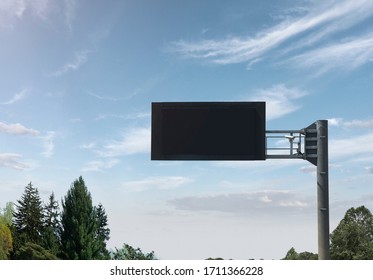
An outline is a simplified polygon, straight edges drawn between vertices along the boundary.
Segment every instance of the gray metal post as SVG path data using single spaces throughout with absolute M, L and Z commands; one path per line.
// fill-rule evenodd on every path
M 328 154 L 328 124 L 327 120 L 318 120 L 316 123 L 317 135 L 318 139 L 317 144 L 317 204 L 318 232 L 318 256 L 319 260 L 326 260 L 330 259 L 329 232 L 329 177 Z

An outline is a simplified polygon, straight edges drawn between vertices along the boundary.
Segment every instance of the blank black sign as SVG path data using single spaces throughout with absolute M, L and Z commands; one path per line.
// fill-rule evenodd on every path
M 152 132 L 151 155 L 152 160 L 265 160 L 265 102 L 166 102 L 164 103 L 152 103 Z

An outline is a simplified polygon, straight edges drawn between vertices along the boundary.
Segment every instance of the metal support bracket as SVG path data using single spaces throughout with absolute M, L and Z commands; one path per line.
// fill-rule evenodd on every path
M 319 120 L 305 128 L 300 130 L 267 130 L 265 147 L 266 155 L 266 159 L 301 159 L 306 160 L 316 166 L 317 170 L 317 198 L 318 236 L 318 256 L 320 260 L 326 260 L 330 259 L 329 237 L 329 189 L 328 144 L 328 122 L 325 120 Z

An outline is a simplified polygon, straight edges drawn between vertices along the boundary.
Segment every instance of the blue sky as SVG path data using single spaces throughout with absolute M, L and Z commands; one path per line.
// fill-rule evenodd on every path
M 297 251 L 317 251 L 316 188 L 315 168 L 304 160 L 267 160 L 263 162 L 171 162 L 150 160 L 150 134 L 151 102 L 174 101 L 267 101 L 267 129 L 301 129 L 319 119 L 329 119 L 330 203 L 330 220 L 332 231 L 349 208 L 364 205 L 373 210 L 373 116 L 372 112 L 373 66 L 373 1 L 320 1 L 181 1 L 161 0 L 155 1 L 1 0 L 0 5 L 0 172 L 0 207 L 21 197 L 25 186 L 31 181 L 39 190 L 44 201 L 53 190 L 57 198 L 63 198 L 73 181 L 82 175 L 92 195 L 95 204 L 102 203 L 107 211 L 111 232 L 110 249 L 126 243 L 156 253 L 160 259 L 200 259 L 218 257 L 238 259 L 257 258 L 274 259 L 284 257 L 288 249 L 295 247 Z

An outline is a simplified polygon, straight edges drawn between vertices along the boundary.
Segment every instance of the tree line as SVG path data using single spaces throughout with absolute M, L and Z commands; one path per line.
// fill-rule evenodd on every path
M 360 206 L 360 207 L 348 209 L 343 218 L 330 236 L 330 255 L 332 260 L 373 260 L 373 216 L 370 210 L 364 206 Z M 293 248 L 291 248 L 283 259 L 286 260 L 314 260 L 318 259 L 318 255 L 310 252 L 303 252 L 299 253 Z
M 70 188 L 61 202 L 63 211 L 60 211 L 59 202 L 55 199 L 54 192 L 50 195 L 47 203 L 43 203 L 39 195 L 38 189 L 30 183 L 25 187 L 23 195 L 15 204 L 8 202 L 4 209 L 0 209 L 0 259 L 24 259 L 52 260 L 56 259 L 75 260 L 140 259 L 155 259 L 154 252 L 143 253 L 140 248 L 136 249 L 129 245 L 124 243 L 122 248 L 108 251 L 107 242 L 110 238 L 110 230 L 108 226 L 108 218 L 104 208 L 100 202 L 96 207 L 92 203 L 92 198 L 82 177 L 80 177 L 72 183 Z
M 110 230 L 108 226 L 108 218 L 104 208 L 100 202 L 96 207 L 92 203 L 92 198 L 82 177 L 80 177 L 72 183 L 67 193 L 61 201 L 62 211 L 52 192 L 47 203 L 43 203 L 39 195 L 38 189 L 30 182 L 25 188 L 21 198 L 15 204 L 8 202 L 4 209 L 0 209 L 0 259 L 28 259 L 51 260 L 55 259 L 78 260 L 145 260 L 156 259 L 154 252 L 145 253 L 139 248 L 135 248 L 125 243 L 120 249 L 111 250 L 107 249 L 107 243 L 110 238 Z M 330 236 L 330 251 L 331 259 L 340 260 L 373 260 L 373 216 L 369 209 L 364 206 L 348 209 L 343 218 Z M 318 258 L 317 254 L 310 252 L 303 252 L 299 253 L 292 247 L 286 254 L 283 260 L 314 260 Z

